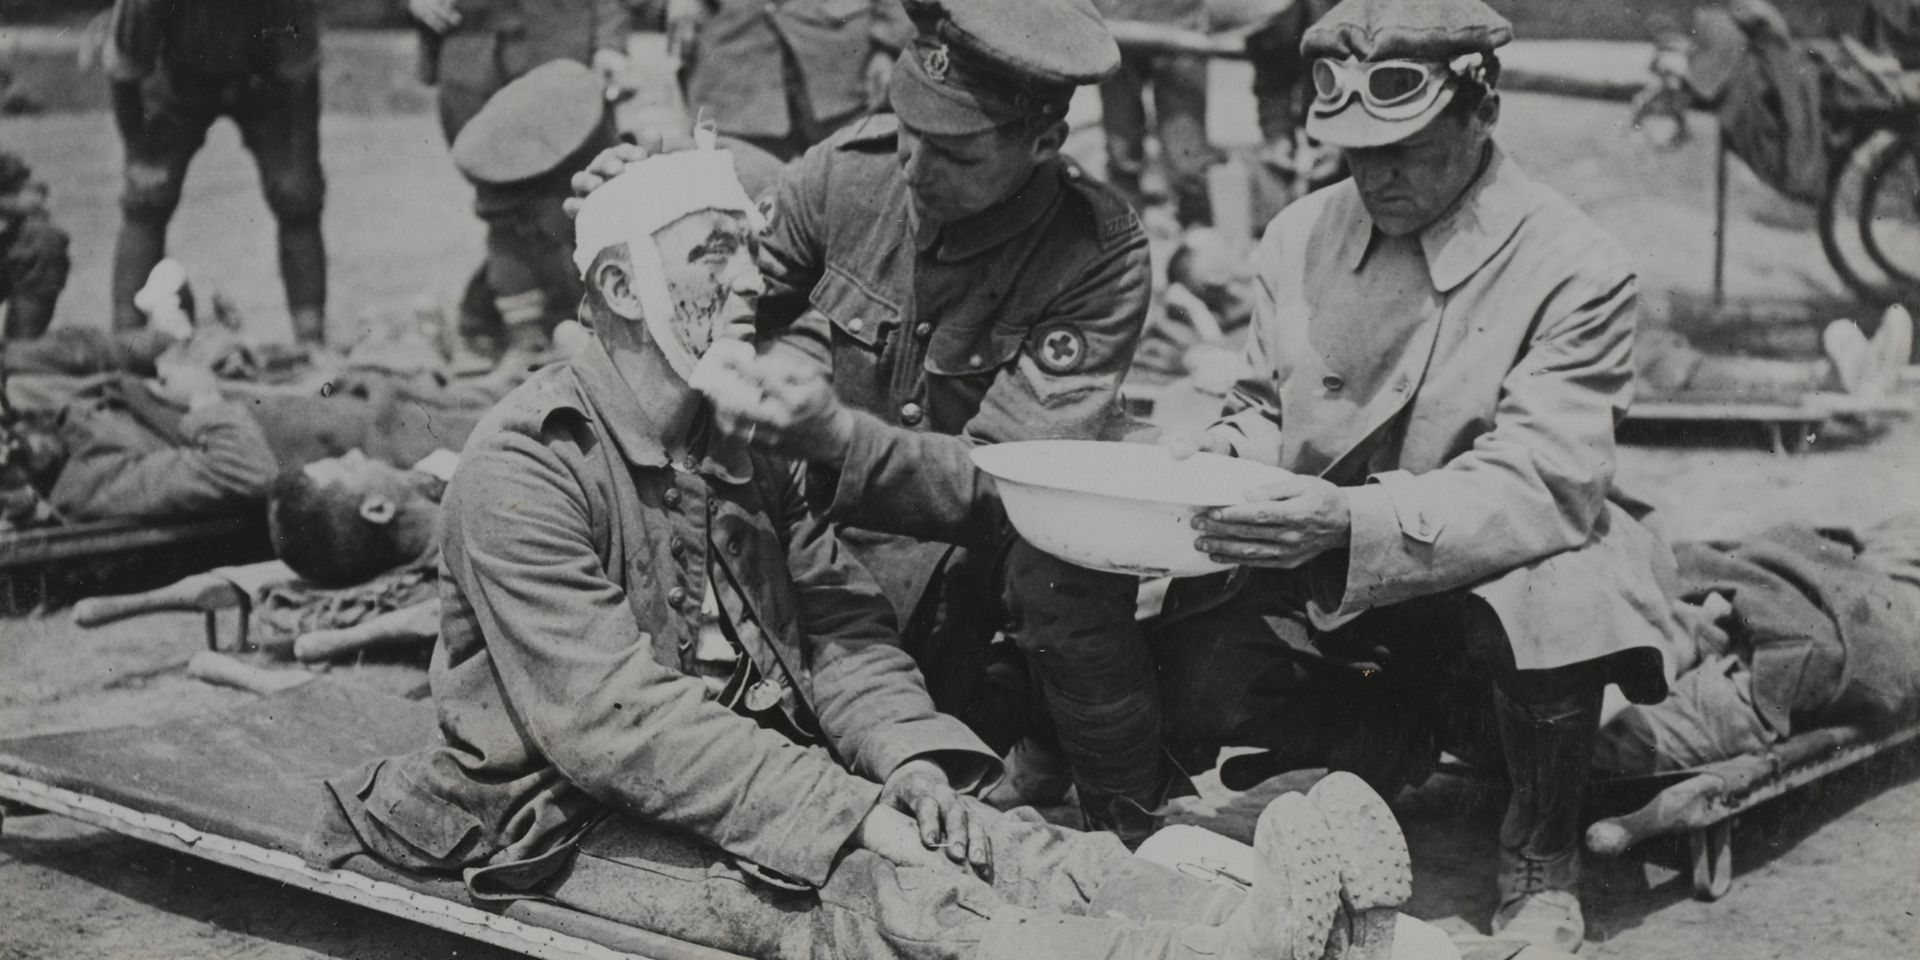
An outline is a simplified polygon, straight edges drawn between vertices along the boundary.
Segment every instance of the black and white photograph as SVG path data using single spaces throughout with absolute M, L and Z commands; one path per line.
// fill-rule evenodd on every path
M 0 960 L 516 960 L 1881 960 L 1920 952 L 1920 0 L 0 0 Z

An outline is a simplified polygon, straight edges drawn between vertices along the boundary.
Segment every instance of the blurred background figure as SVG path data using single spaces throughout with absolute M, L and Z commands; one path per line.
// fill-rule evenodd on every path
M 500 309 L 506 349 L 499 355 L 504 366 L 547 351 L 554 327 L 572 317 L 584 290 L 572 260 L 574 229 L 561 204 L 570 195 L 569 176 L 618 139 L 601 78 L 583 64 L 564 59 L 547 62 L 499 90 L 462 130 L 451 146 L 454 163 L 476 187 L 476 210 L 488 226 L 487 283 Z
M 409 0 L 408 9 L 422 31 L 421 78 L 437 85 L 440 125 L 450 147 L 497 91 L 542 65 L 557 60 L 571 60 L 593 69 L 610 101 L 628 93 L 626 45 L 635 21 L 624 0 Z M 467 283 L 457 309 L 456 333 L 469 358 L 492 363 L 510 344 L 534 352 L 545 349 L 547 332 L 572 314 L 580 292 L 571 280 L 563 287 L 539 282 L 548 275 L 532 251 L 545 248 L 524 219 L 500 215 L 515 204 L 517 189 L 475 179 L 476 213 L 489 224 L 485 259 Z
M 126 150 L 123 216 L 112 276 L 114 326 L 133 329 L 144 322 L 132 299 L 165 254 L 166 230 L 179 201 L 188 166 L 217 118 L 231 116 L 259 168 L 265 198 L 278 224 L 279 259 L 294 335 L 301 342 L 321 344 L 325 338 L 326 256 L 321 229 L 324 183 L 319 156 L 319 24 L 316 0 L 117 0 L 110 16 L 102 61 L 110 80 L 114 117 Z
M 0 329 L 6 342 L 36 338 L 49 326 L 57 299 L 64 288 L 69 270 L 68 235 L 53 223 L 46 206 L 47 186 L 34 180 L 29 166 L 11 153 L 0 151 Z
M 667 30 L 670 54 L 678 61 L 678 77 L 691 118 L 706 114 L 721 133 L 759 148 L 788 162 L 851 121 L 886 108 L 886 91 L 895 58 L 912 29 L 898 0 L 635 0 L 645 24 Z
M 1153 103 L 1152 118 L 1159 145 L 1160 169 L 1181 226 L 1211 225 L 1212 215 L 1206 172 L 1217 158 L 1206 134 L 1208 59 L 1205 55 L 1144 50 L 1123 46 L 1120 69 L 1099 84 L 1107 158 L 1106 179 L 1140 209 L 1146 206 L 1141 181 L 1147 167 L 1146 135 L 1149 116 L 1144 99 L 1150 86 Z M 1206 0 L 1096 0 L 1095 5 L 1107 20 L 1143 22 L 1205 32 L 1209 22 Z

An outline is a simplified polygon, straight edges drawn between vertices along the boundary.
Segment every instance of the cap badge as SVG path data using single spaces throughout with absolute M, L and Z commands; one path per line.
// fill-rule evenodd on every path
M 937 82 L 944 82 L 951 66 L 947 44 L 942 44 L 928 51 L 924 57 L 923 64 L 924 69 L 929 78 Z

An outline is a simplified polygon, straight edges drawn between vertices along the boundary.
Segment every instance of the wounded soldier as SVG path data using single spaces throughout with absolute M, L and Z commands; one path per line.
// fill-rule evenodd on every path
M 441 742 L 331 780 L 307 853 L 328 866 L 367 854 L 398 868 L 461 875 L 476 897 L 536 896 L 607 919 L 746 955 L 776 957 L 1321 957 L 1340 918 L 1333 955 L 1380 956 L 1408 887 L 1404 846 L 1381 801 L 1348 775 L 1272 802 L 1255 831 L 1256 868 L 1248 891 L 1213 885 L 1131 856 L 1115 837 L 1053 828 L 1029 813 L 999 814 L 966 795 L 996 776 L 1000 762 L 961 722 L 935 711 L 878 587 L 805 503 L 802 466 L 724 439 L 714 426 L 700 362 L 747 345 L 762 280 L 753 258 L 757 213 L 734 177 L 730 155 L 707 149 L 645 159 L 588 197 L 578 219 L 576 261 L 588 283 L 584 311 L 597 338 L 567 363 L 538 371 L 478 426 L 445 495 L 440 540 L 447 580 L 431 678 Z
M 1652 705 L 1624 705 L 1602 729 L 1595 752 L 1595 768 L 1618 777 L 1680 771 L 1763 750 L 1800 731 L 1839 723 L 1882 729 L 1912 720 L 1920 706 L 1920 514 L 1908 509 L 1860 531 L 1785 524 L 1739 542 L 1683 544 L 1676 547 L 1682 590 L 1679 608 L 1689 641 L 1676 657 L 1680 674 L 1667 699 Z
M 74 392 L 54 413 L 28 412 L 7 425 L 8 468 L 0 494 L 0 527 L 122 518 L 171 519 L 248 509 L 265 503 L 280 472 L 356 451 L 403 469 L 440 449 L 458 449 L 482 414 L 518 380 L 518 369 L 446 384 L 429 375 L 355 364 L 332 376 L 317 392 L 254 390 L 225 381 L 215 370 L 234 353 L 232 334 L 212 324 L 194 328 L 156 354 L 153 379 L 119 372 L 73 381 Z

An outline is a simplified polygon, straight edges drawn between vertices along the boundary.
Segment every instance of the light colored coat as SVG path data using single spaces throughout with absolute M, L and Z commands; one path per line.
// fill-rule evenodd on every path
M 1259 280 L 1248 352 L 1253 374 L 1236 389 L 1230 414 L 1210 429 L 1230 440 L 1237 454 L 1351 485 L 1352 545 L 1311 564 L 1316 599 L 1309 612 L 1324 630 L 1377 606 L 1468 587 L 1500 616 L 1521 670 L 1553 668 L 1634 651 L 1643 678 L 1628 694 L 1640 700 L 1665 693 L 1663 654 L 1678 634 L 1666 599 L 1674 562 L 1667 546 L 1640 522 L 1646 509 L 1614 489 L 1615 427 L 1631 400 L 1638 283 L 1617 243 L 1565 199 L 1534 182 L 1496 148 L 1487 169 L 1454 209 L 1410 244 L 1378 236 L 1351 180 L 1312 194 L 1281 213 L 1269 227 L 1258 255 Z M 1356 336 L 1369 323 L 1405 326 L 1398 339 Z M 1361 359 L 1333 360 L 1359 339 L 1381 341 L 1354 351 Z

